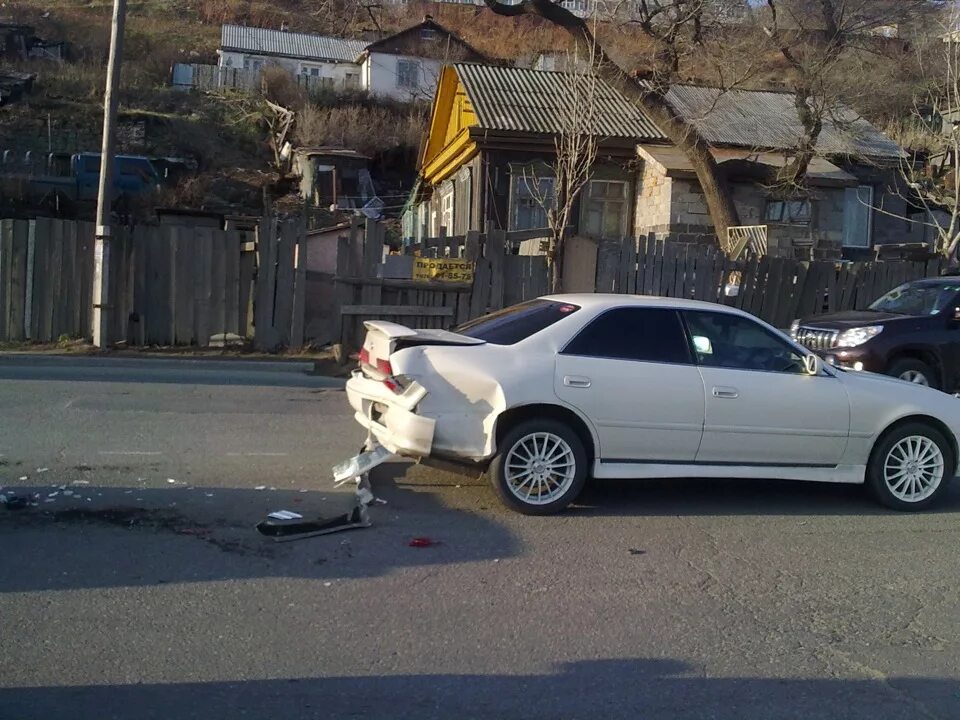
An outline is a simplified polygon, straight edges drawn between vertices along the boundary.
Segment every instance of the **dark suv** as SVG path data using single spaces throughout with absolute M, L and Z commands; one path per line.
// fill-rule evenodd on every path
M 960 276 L 913 281 L 902 285 L 875 301 L 865 310 L 842 312 L 817 316 L 794 322 L 791 328 L 793 338 L 831 363 L 845 368 L 883 373 L 908 381 L 950 391 L 956 390 L 960 384 Z

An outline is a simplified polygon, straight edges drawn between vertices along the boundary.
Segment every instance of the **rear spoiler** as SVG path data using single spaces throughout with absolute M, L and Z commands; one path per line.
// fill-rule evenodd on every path
M 375 331 L 385 336 L 391 341 L 396 341 L 395 349 L 419 345 L 478 345 L 485 344 L 484 340 L 473 338 L 450 331 L 439 329 L 413 329 L 403 325 L 387 321 L 365 321 L 364 325 L 368 331 Z

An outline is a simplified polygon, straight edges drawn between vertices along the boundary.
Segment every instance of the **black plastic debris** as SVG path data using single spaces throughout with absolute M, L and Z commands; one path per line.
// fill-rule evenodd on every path
M 9 510 L 18 510 L 26 508 L 29 504 L 29 500 L 26 496 L 10 495 L 6 497 L 5 507 Z
M 302 539 L 349 530 L 369 527 L 371 523 L 365 506 L 359 503 L 351 512 L 328 519 L 318 518 L 314 520 L 305 520 L 301 519 L 283 520 L 269 517 L 256 525 L 256 529 L 262 534 L 278 542 L 284 542 Z

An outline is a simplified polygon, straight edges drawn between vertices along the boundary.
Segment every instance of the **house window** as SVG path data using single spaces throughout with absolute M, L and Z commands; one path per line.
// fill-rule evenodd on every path
M 441 226 L 445 228 L 446 233 L 449 235 L 453 234 L 454 228 L 453 224 L 454 216 L 454 191 L 452 185 L 447 191 L 442 194 L 441 199 Z
M 871 247 L 872 231 L 873 186 L 864 185 L 854 188 L 846 188 L 844 201 L 843 247 L 867 248 Z
M 397 86 L 401 88 L 418 88 L 420 77 L 420 66 L 418 61 L 411 60 L 399 59 L 397 62 Z
M 262 67 L 263 63 L 262 59 L 255 58 L 251 57 L 245 57 L 243 63 L 244 70 L 248 70 L 259 71 Z
M 767 222 L 779 224 L 810 224 L 812 211 L 810 199 L 801 199 L 799 200 L 786 200 L 768 201 L 766 209 L 765 218 Z
M 583 206 L 582 223 L 584 232 L 595 237 L 618 238 L 626 235 L 628 203 L 628 183 L 624 181 L 595 180 L 590 182 Z
M 552 206 L 554 195 L 554 179 L 550 177 L 540 177 L 524 174 L 514 174 L 511 181 L 510 217 L 509 230 L 527 230 L 544 228 L 548 227 L 546 211 L 544 206 Z
M 344 86 L 349 89 L 355 89 L 360 88 L 359 75 L 354 73 L 346 73 L 344 81 Z

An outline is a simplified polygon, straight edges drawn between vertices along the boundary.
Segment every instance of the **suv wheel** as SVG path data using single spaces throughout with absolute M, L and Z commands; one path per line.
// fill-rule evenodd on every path
M 501 501 L 510 508 L 526 515 L 546 515 L 558 512 L 574 501 L 583 488 L 587 473 L 587 457 L 582 441 L 570 427 L 558 421 L 548 419 L 524 421 L 507 432 L 498 446 L 498 454 L 493 458 L 488 472 L 492 484 Z
M 917 422 L 903 425 L 884 435 L 874 448 L 867 470 L 866 484 L 880 502 L 896 510 L 912 511 L 925 509 L 943 498 L 954 475 L 955 463 L 951 446 L 941 432 L 927 424 Z
M 922 361 L 912 358 L 902 358 L 892 363 L 887 372 L 887 374 L 905 381 L 934 388 L 939 390 L 939 384 L 936 372 L 928 365 Z

